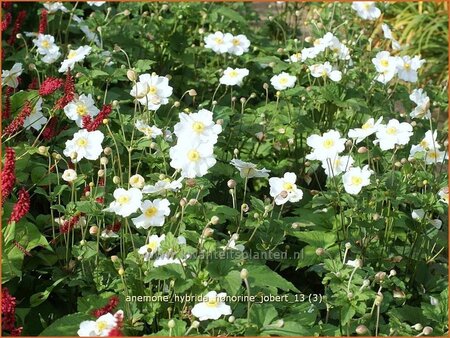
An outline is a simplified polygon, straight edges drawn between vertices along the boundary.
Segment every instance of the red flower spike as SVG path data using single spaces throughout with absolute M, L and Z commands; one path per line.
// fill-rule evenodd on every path
M 45 34 L 47 27 L 47 17 L 48 13 L 45 9 L 41 11 L 39 26 L 39 31 L 37 31 L 41 34 Z
M 57 109 L 63 109 L 67 104 L 73 100 L 75 93 L 74 81 L 73 77 L 70 72 L 70 70 L 68 70 L 66 74 L 66 78 L 64 86 L 64 96 L 57 101 L 54 108 Z
M 16 37 L 19 32 L 23 22 L 24 22 L 27 14 L 25 10 L 21 10 L 23 11 L 20 11 L 16 19 L 12 30 L 11 35 L 7 41 L 9 45 L 13 45 L 15 42 L 17 37 Z
M 2 205 L 11 193 L 15 184 L 16 179 L 15 172 L 15 152 L 13 148 L 7 146 L 6 151 L 5 161 L 1 175 L 1 185 L 2 201 Z
M 99 113 L 95 118 L 94 120 L 89 119 L 92 121 L 89 124 L 85 122 L 84 117 L 83 119 L 83 127 L 88 131 L 93 131 L 97 130 L 99 126 L 103 123 L 103 120 L 107 118 L 111 112 L 112 110 L 112 106 L 110 105 L 104 105 L 102 109 Z M 86 122 L 88 121 L 86 118 Z
M 28 192 L 25 188 L 22 188 L 19 192 L 17 201 L 13 208 L 10 219 L 8 222 L 9 223 L 13 222 L 17 222 L 21 219 L 28 213 L 30 206 L 30 196 Z
M 16 118 L 4 129 L 3 134 L 8 135 L 12 135 L 16 133 L 23 125 L 25 121 L 25 120 L 31 113 L 33 108 L 31 105 L 30 101 L 26 101 L 24 108 L 22 110 Z
M 39 95 L 43 97 L 50 95 L 60 88 L 64 85 L 64 80 L 57 78 L 52 77 L 48 77 L 43 81 L 39 90 Z
M 12 20 L 12 14 L 10 13 L 6 13 L 3 20 L 2 19 L 1 26 L 1 30 L 2 32 L 6 30 L 10 24 Z

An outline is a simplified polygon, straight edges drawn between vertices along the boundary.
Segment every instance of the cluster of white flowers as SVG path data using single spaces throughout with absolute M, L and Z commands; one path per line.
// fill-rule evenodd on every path
M 240 35 L 235 36 L 230 33 L 223 33 L 219 31 L 208 35 L 204 38 L 205 48 L 211 49 L 218 54 L 223 54 L 227 53 L 239 56 L 245 53 L 249 50 L 250 42 L 245 35 L 240 34 Z
M 214 146 L 218 139 L 218 135 L 222 130 L 221 125 L 213 122 L 213 113 L 205 109 L 202 109 L 196 113 L 189 114 L 183 113 L 179 114 L 180 121 L 174 127 L 174 132 L 177 136 L 177 144 L 171 148 L 169 153 L 171 159 L 170 166 L 175 169 L 180 170 L 183 177 L 189 178 L 200 177 L 205 175 L 211 167 L 215 165 L 216 161 L 214 154 Z
M 350 60 L 350 52 L 347 46 L 339 41 L 339 39 L 330 32 L 327 32 L 324 36 L 313 41 L 313 47 L 306 47 L 302 49 L 300 53 L 300 58 L 297 54 L 293 59 L 291 55 L 290 61 L 295 62 L 294 60 L 298 60 L 303 62 L 308 59 L 312 59 L 316 57 L 328 49 L 338 56 L 336 57 L 341 60 Z
M 375 2 L 371 1 L 355 1 L 357 2 L 353 2 L 351 8 L 356 11 L 357 15 L 360 17 L 365 20 L 374 20 L 380 17 L 381 13 L 380 9 L 375 6 Z
M 56 61 L 61 55 L 60 49 L 55 43 L 55 39 L 52 35 L 42 34 L 38 34 L 36 39 L 33 40 L 33 43 L 36 48 L 38 53 L 43 56 L 41 60 L 45 63 L 50 64 Z
M 71 49 L 68 54 L 66 59 L 62 62 L 60 67 L 58 71 L 63 73 L 70 69 L 73 69 L 75 63 L 82 61 L 86 58 L 87 55 L 89 55 L 92 49 L 90 46 L 84 45 L 86 46 L 81 46 L 78 48 L 74 50 Z
M 131 96 L 135 97 L 138 102 L 146 106 L 150 110 L 157 110 L 160 106 L 168 103 L 168 98 L 173 94 L 173 88 L 169 84 L 169 80 L 167 77 L 159 76 L 155 73 L 150 74 L 144 74 L 140 75 L 138 80 L 133 86 L 130 92 Z
M 377 53 L 376 57 L 372 59 L 372 63 L 373 63 L 378 73 L 376 80 L 384 84 L 388 83 L 389 81 L 393 79 L 395 75 L 398 75 L 398 78 L 404 81 L 413 83 L 417 82 L 418 77 L 417 73 L 419 69 L 426 61 L 417 56 L 411 57 L 406 55 L 401 57 L 391 56 L 390 52 L 386 51 L 382 51 Z

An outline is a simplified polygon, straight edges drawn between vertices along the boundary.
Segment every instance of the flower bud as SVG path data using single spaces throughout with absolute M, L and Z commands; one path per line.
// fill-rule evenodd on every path
M 176 325 L 175 321 L 172 319 L 168 321 L 168 325 L 169 329 L 173 329 Z
M 241 279 L 243 279 L 243 280 L 248 278 L 248 270 L 244 268 L 244 269 L 241 270 L 240 275 Z
M 208 238 L 206 237 L 211 237 L 213 235 L 214 231 L 214 230 L 208 227 L 206 227 L 203 231 L 202 235 L 204 236 L 202 237 Z
M 368 149 L 366 147 L 362 146 L 358 148 L 357 151 L 359 154 L 367 153 Z
M 180 102 L 179 101 L 175 101 L 173 105 L 173 106 L 177 108 L 178 107 L 180 106 Z
M 347 250 L 351 249 L 352 246 L 351 243 L 347 242 L 346 244 L 345 242 L 345 247 Z
M 241 205 L 241 209 L 243 212 L 247 212 L 249 211 L 249 207 L 248 204 L 244 203 Z
M 198 202 L 198 200 L 194 198 L 192 198 L 188 201 L 188 205 L 193 206 L 197 204 Z
M 227 186 L 231 189 L 232 189 L 236 187 L 236 181 L 232 179 L 231 179 L 227 181 Z
M 77 152 L 73 152 L 70 154 L 70 158 L 73 160 L 75 160 L 78 156 Z
M 361 325 L 357 326 L 357 327 L 355 331 L 358 335 L 364 335 L 368 332 L 368 328 L 364 325 Z
M 423 332 L 424 335 L 429 335 L 433 332 L 433 328 L 429 327 L 431 326 L 428 326 L 424 327 L 422 332 Z
M 97 234 L 99 229 L 98 226 L 91 226 L 89 230 L 89 232 L 91 235 L 95 235 Z
M 267 90 L 269 87 L 270 86 L 266 83 L 263 84 L 263 89 Z
M 180 201 L 179 204 L 182 208 L 186 206 L 187 202 L 187 199 L 183 197 Z
M 114 255 L 110 257 L 111 261 L 114 263 L 119 261 L 119 257 L 116 255 Z
M 380 306 L 381 303 L 383 299 L 383 295 L 380 293 L 378 293 L 375 298 L 375 305 Z
M 195 187 L 196 185 L 196 180 L 193 178 L 189 178 L 191 179 L 187 179 L 186 182 L 186 186 L 190 187 L 191 188 Z
M 234 316 L 230 316 L 228 319 L 228 320 L 229 323 L 233 323 L 235 321 L 235 317 Z
M 193 97 L 197 96 L 197 93 L 195 89 L 190 89 L 188 92 L 189 96 Z
M 414 330 L 421 331 L 423 329 L 423 325 L 419 323 L 415 323 L 417 324 L 411 326 L 411 328 L 416 329 Z
M 119 267 L 118 274 L 121 276 L 123 276 L 125 272 L 122 266 L 120 269 Z
M 41 146 L 39 146 L 38 149 L 39 154 L 44 155 L 48 155 L 48 151 L 49 147 Z
M 104 154 L 108 156 L 109 155 L 111 155 L 112 151 L 113 150 L 109 147 L 105 147 L 103 150 Z
M 106 172 L 102 169 L 100 169 L 99 171 L 98 169 L 97 175 L 98 173 L 98 177 L 103 177 L 105 173 Z
M 212 216 L 210 220 L 210 222 L 212 225 L 216 225 L 218 224 L 220 220 L 218 216 Z
M 113 179 L 113 183 L 115 184 L 119 184 L 120 182 L 120 178 L 118 176 L 114 176 Z
M 315 255 L 322 256 L 325 252 L 326 251 L 322 248 L 317 248 L 315 252 L 317 254 Z
M 200 325 L 199 321 L 193 321 L 191 325 L 192 328 L 197 329 Z
M 382 272 L 377 272 L 375 275 L 375 281 L 378 283 L 382 281 L 386 278 L 386 273 L 381 271 Z
M 396 270 L 393 269 L 391 270 L 390 271 L 389 277 L 394 276 L 396 276 L 397 273 Z
M 136 82 L 137 78 L 137 75 L 135 71 L 131 69 L 129 69 L 126 74 L 128 79 L 132 82 Z

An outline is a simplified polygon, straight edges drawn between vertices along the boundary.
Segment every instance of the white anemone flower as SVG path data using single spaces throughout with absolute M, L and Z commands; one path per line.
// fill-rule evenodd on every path
M 361 127 L 361 128 L 350 129 L 348 133 L 348 137 L 354 139 L 356 144 L 360 143 L 362 141 L 369 136 L 373 134 L 377 131 L 379 126 L 380 126 L 382 121 L 382 117 L 381 117 L 375 122 L 374 118 L 369 118 Z
M 410 152 L 410 157 L 412 157 L 417 153 L 425 152 L 429 150 L 439 150 L 441 146 L 438 144 L 437 139 L 437 133 L 436 129 L 433 134 L 429 129 L 425 134 L 424 138 L 423 138 L 419 144 L 415 145 L 412 146 Z
M 153 72 L 152 74 L 144 74 L 140 75 L 138 80 L 131 90 L 130 95 L 136 98 L 137 101 L 143 105 L 147 106 L 148 110 L 157 110 L 160 106 L 169 103 L 168 98 L 173 94 L 173 88 L 169 84 L 169 80 L 167 77 L 159 76 Z
M 293 203 L 299 201 L 303 198 L 303 194 L 302 190 L 298 188 L 295 182 L 297 178 L 295 174 L 290 172 L 286 172 L 282 178 L 272 177 L 269 180 L 270 190 L 270 194 L 275 200 L 275 204 L 280 205 L 284 204 L 289 201 Z
M 195 305 L 192 309 L 191 313 L 201 321 L 211 319 L 215 320 L 219 319 L 223 315 L 231 315 L 232 311 L 230 306 L 225 304 L 226 293 L 219 293 L 218 295 L 216 291 L 210 291 L 203 297 L 202 302 Z
M 87 1 L 86 3 L 90 6 L 94 6 L 99 7 L 106 3 L 105 1 Z
M 91 94 L 85 95 L 83 94 L 67 104 L 64 108 L 64 112 L 67 117 L 71 120 L 75 121 L 78 127 L 83 128 L 82 118 L 87 115 L 93 117 L 97 116 L 100 110 L 96 106 Z
M 205 109 L 202 109 L 196 113 L 189 114 L 183 113 L 179 114 L 180 121 L 174 127 L 174 132 L 179 139 L 187 140 L 191 143 L 196 141 L 210 144 L 214 144 L 217 142 L 218 134 L 222 132 L 222 127 L 220 124 L 216 124 L 213 120 L 213 113 Z
M 179 179 L 172 181 L 168 178 L 161 180 L 157 181 L 154 185 L 145 185 L 142 190 L 143 193 L 156 194 L 163 194 L 169 191 L 175 192 L 182 188 L 182 183 L 183 177 L 180 177 Z
M 108 336 L 111 330 L 113 330 L 118 325 L 117 319 L 118 315 L 123 316 L 123 311 L 118 310 L 115 315 L 108 313 L 101 316 L 95 321 L 90 320 L 81 322 L 77 334 L 82 337 Z
M 125 217 L 127 217 L 138 210 L 141 205 L 142 197 L 142 193 L 139 189 L 135 188 L 131 188 L 128 190 L 121 188 L 116 188 L 113 194 L 115 200 L 109 204 L 111 205 L 103 211 L 113 212 L 118 215 Z
M 413 101 L 416 105 L 416 106 L 410 114 L 411 119 L 412 118 L 424 118 L 428 119 L 431 117 L 431 113 L 429 108 L 430 106 L 430 100 L 425 91 L 421 88 L 419 89 L 414 89 L 410 95 L 409 97 L 411 101 Z
M 375 65 L 376 71 L 380 74 L 376 78 L 376 80 L 384 84 L 388 83 L 397 73 L 398 70 L 397 65 L 398 61 L 396 57 L 391 56 L 388 51 L 382 51 L 377 53 L 376 57 L 372 59 L 372 63 Z
M 84 45 L 86 46 L 81 46 L 75 50 L 70 50 L 67 57 L 61 64 L 61 66 L 58 71 L 63 73 L 70 69 L 74 69 L 73 68 L 75 64 L 76 63 L 84 60 L 87 55 L 89 55 L 92 49 L 90 46 Z
M 374 145 L 379 143 L 380 149 L 385 150 L 394 149 L 396 145 L 407 145 L 413 133 L 413 128 L 410 123 L 404 122 L 400 123 L 397 119 L 391 119 L 387 125 L 380 125 L 376 134 L 377 140 L 374 141 Z
M 80 161 L 83 157 L 89 160 L 97 160 L 102 152 L 103 151 L 102 144 L 104 137 L 103 133 L 101 131 L 97 130 L 90 132 L 85 129 L 81 129 L 73 135 L 73 139 L 65 142 L 66 147 L 63 152 L 65 156 L 70 157 L 73 163 Z M 73 154 L 77 155 L 74 159 Z
M 170 202 L 166 199 L 156 199 L 152 201 L 148 200 L 144 200 L 140 207 L 142 214 L 136 218 L 132 218 L 133 222 L 137 228 L 142 228 L 147 229 L 152 226 L 161 227 L 165 221 L 165 217 L 170 214 Z
M 156 235 L 152 235 L 148 238 L 147 243 L 147 244 L 139 248 L 138 253 L 144 256 L 144 261 L 148 261 L 156 254 L 160 247 L 161 243 L 165 239 L 165 235 L 163 234 L 160 236 Z
M 383 23 L 381 26 L 383 31 L 384 37 L 389 40 L 391 41 L 393 50 L 400 50 L 402 49 L 400 43 L 393 37 L 392 32 L 390 28 L 387 24 Z
M 409 82 L 413 83 L 417 82 L 418 78 L 418 73 L 417 75 L 418 70 L 426 61 L 417 56 L 411 57 L 406 55 L 402 57 L 397 57 L 397 61 L 398 75 L 399 79 Z
M 353 158 L 350 156 L 337 156 L 333 159 L 335 160 L 327 159 L 328 160 L 322 162 L 322 166 L 325 171 L 326 175 L 329 177 L 333 177 L 345 172 L 350 168 L 351 168 L 354 162 Z
M 240 34 L 236 36 L 232 36 L 231 41 L 231 46 L 229 47 L 227 52 L 234 55 L 238 56 L 242 55 L 247 52 L 248 52 L 250 44 L 250 42 L 246 36 L 241 34 Z M 228 35 L 227 38 L 229 38 Z
M 41 130 L 42 126 L 46 124 L 48 120 L 47 117 L 44 116 L 42 112 L 42 105 L 43 101 L 42 98 L 39 98 L 30 114 L 24 121 L 24 125 L 23 125 L 25 129 L 29 129 L 32 128 L 36 130 Z
M 207 174 L 208 170 L 216 164 L 216 160 L 214 156 L 213 144 L 195 142 L 191 143 L 187 142 L 185 143 L 179 143 L 170 149 L 169 154 L 171 159 L 170 166 L 175 169 L 181 170 L 181 176 L 189 178 L 201 177 Z
M 233 47 L 233 43 L 232 41 L 233 37 L 232 34 L 228 33 L 224 34 L 222 32 L 218 31 L 214 33 L 207 35 L 204 39 L 205 44 L 205 48 L 213 50 L 214 52 L 218 54 L 222 54 L 226 53 Z
M 64 12 L 68 12 L 68 9 L 64 6 L 62 2 L 46 2 L 45 4 L 44 2 L 44 7 L 47 9 L 48 13 L 54 13 L 60 10 L 60 11 Z
M 42 55 L 46 55 L 53 52 L 51 51 L 55 49 L 55 48 L 59 50 L 55 43 L 55 39 L 52 35 L 42 34 L 38 34 L 36 39 L 32 39 L 33 45 L 37 47 L 37 52 Z
M 310 70 L 312 76 L 317 78 L 321 77 L 328 78 L 335 82 L 339 82 L 342 78 L 342 73 L 338 70 L 333 70 L 333 68 L 329 62 L 325 62 L 324 64 L 316 64 L 309 66 L 309 70 Z
M 19 83 L 17 78 L 22 74 L 23 70 L 23 68 L 22 63 L 15 63 L 11 69 L 9 70 L 3 70 L 2 73 L 2 85 L 5 85 L 16 89 Z
M 350 194 L 355 195 L 359 193 L 363 187 L 370 185 L 370 177 L 372 172 L 367 165 L 362 168 L 357 167 L 351 168 L 343 175 L 343 182 L 345 191 Z
M 143 120 L 137 120 L 135 124 L 135 126 L 140 132 L 144 133 L 147 138 L 153 138 L 153 139 L 159 136 L 163 135 L 163 134 L 162 130 L 155 126 L 150 126 L 142 121 Z
M 283 72 L 279 74 L 274 76 L 270 79 L 270 81 L 273 87 L 277 90 L 285 90 L 285 89 L 294 87 L 296 82 L 296 77 L 289 74 L 285 72 Z
M 264 169 L 266 168 L 261 169 L 257 169 L 257 166 L 254 164 L 249 162 L 245 162 L 238 159 L 233 159 L 230 163 L 237 169 L 238 169 L 242 178 L 246 178 L 261 177 L 267 178 L 269 176 L 270 170 Z
M 313 148 L 313 152 L 305 157 L 310 160 L 316 160 L 325 161 L 329 159 L 333 160 L 340 152 L 344 151 L 346 139 L 342 138 L 339 132 L 334 130 L 330 130 L 321 136 L 316 134 L 312 135 L 307 138 L 307 145 Z
M 356 11 L 357 15 L 360 17 L 365 20 L 374 20 L 380 17 L 381 13 L 380 9 L 375 6 L 375 2 L 373 1 L 355 1 L 354 3 L 353 1 L 351 8 Z
M 222 84 L 230 86 L 238 85 L 238 86 L 242 85 L 243 80 L 249 73 L 248 69 L 244 68 L 238 68 L 232 69 L 234 68 L 227 67 L 227 68 L 224 72 L 223 76 L 220 78 L 219 82 Z

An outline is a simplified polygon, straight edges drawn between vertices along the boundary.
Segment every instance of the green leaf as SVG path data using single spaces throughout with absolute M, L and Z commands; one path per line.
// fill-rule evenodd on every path
M 277 311 L 273 305 L 263 304 L 256 304 L 251 307 L 250 312 L 249 318 L 252 323 L 256 324 L 260 328 L 266 325 L 269 325 L 278 315 Z
M 91 316 L 81 313 L 74 313 L 76 314 L 71 314 L 58 319 L 51 324 L 45 329 L 41 332 L 40 336 L 77 336 L 77 332 L 79 328 L 81 322 L 87 320 L 95 320 Z
M 333 233 L 321 231 L 296 231 L 291 234 L 296 237 L 302 241 L 316 248 L 327 248 L 335 244 L 337 239 L 336 235 Z
M 291 291 L 300 292 L 292 283 L 285 279 L 265 265 L 250 265 L 247 267 L 249 274 L 248 281 L 249 279 L 250 289 L 252 286 L 271 287 L 275 287 L 285 291 Z
M 242 284 L 242 280 L 240 276 L 240 272 L 236 270 L 229 272 L 224 278 L 221 283 L 224 288 L 227 292 L 228 295 L 233 296 L 237 294 Z

